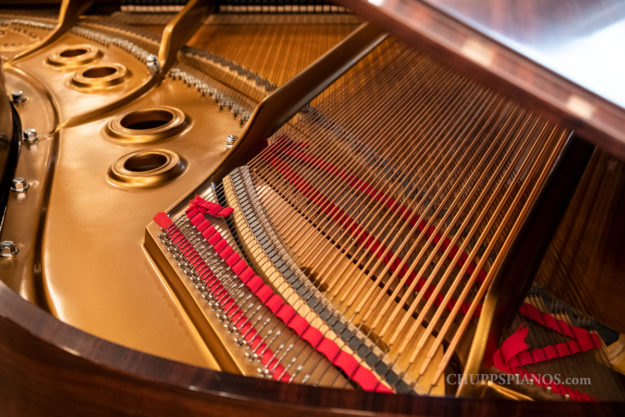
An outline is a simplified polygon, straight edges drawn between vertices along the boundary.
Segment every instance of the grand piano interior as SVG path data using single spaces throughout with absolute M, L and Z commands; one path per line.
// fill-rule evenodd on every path
M 0 8 L 0 207 L 0 409 L 2 416 L 98 415 L 321 415 L 623 415 L 625 411 L 625 215 L 625 4 L 617 0 L 526 1 L 426 0 L 245 0 L 7 1 Z

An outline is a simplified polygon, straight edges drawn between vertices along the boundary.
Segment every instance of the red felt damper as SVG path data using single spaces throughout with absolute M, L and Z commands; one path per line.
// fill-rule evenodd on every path
M 495 352 L 492 361 L 496 368 L 508 374 L 516 374 L 532 380 L 535 385 L 550 388 L 552 392 L 565 396 L 569 395 L 573 400 L 584 401 L 596 401 L 594 397 L 563 384 L 556 383 L 551 378 L 545 379 L 542 375 L 532 371 L 522 369 L 522 366 L 569 356 L 582 351 L 576 339 L 565 343 L 560 343 L 530 350 L 530 346 L 525 341 L 529 331 L 529 327 L 520 327 L 502 343 L 501 347 Z M 532 315 L 534 320 L 548 327 L 553 326 L 552 330 L 562 333 L 576 334 L 567 327 L 571 326 L 546 313 L 534 311 L 535 307 L 525 303 L 521 309 Z M 594 340 L 591 334 L 584 329 L 576 328 L 588 333 L 584 340 Z M 591 344 L 583 346 L 588 350 L 598 347 Z M 555 324 L 559 322 L 563 323 L 562 327 Z
M 256 348 L 255 352 L 260 353 L 262 345 L 262 351 L 261 362 L 269 368 L 272 372 L 272 378 L 278 380 L 289 381 L 291 377 L 285 370 L 285 368 L 274 359 L 275 355 L 273 351 L 262 341 L 262 338 L 253 327 L 251 323 L 218 280 L 214 280 L 213 285 L 207 287 L 218 301 L 222 308 L 226 311 L 231 318 L 233 323 L 245 337 L 252 346 Z M 176 235 L 181 237 L 176 245 L 179 251 L 186 254 L 187 259 L 199 257 L 199 255 L 195 249 L 190 243 L 182 234 L 179 229 L 175 227 L 167 233 L 171 236 Z M 199 274 L 201 270 L 205 275 L 208 270 L 213 277 L 215 276 L 209 266 L 203 261 L 194 265 L 194 268 Z
M 166 229 L 173 224 L 173 223 L 166 213 L 162 212 L 159 212 L 159 213 L 155 215 L 153 219 L 161 228 Z
M 196 210 L 203 213 L 210 215 L 214 217 L 228 217 L 234 210 L 230 207 L 224 207 L 216 203 L 206 200 L 201 197 L 196 195 L 194 199 L 190 202 L 190 206 L 188 210 Z
M 370 370 L 364 367 L 350 354 L 343 350 L 333 341 L 325 337 L 319 332 L 322 338 L 319 342 L 308 333 L 308 337 L 302 339 L 312 344 L 310 345 L 328 358 L 333 364 L 341 369 L 364 389 L 368 387 L 377 392 L 392 392 L 388 387 L 384 386 Z M 239 276 L 246 285 L 272 312 L 277 308 L 276 317 L 280 318 L 284 323 L 300 335 L 306 334 L 311 324 L 296 312 L 293 307 L 283 302 L 281 306 L 275 297 L 279 297 L 258 275 L 254 274 L 249 264 Z M 217 239 L 212 243 L 211 239 L 221 234 L 217 231 L 208 241 L 223 260 L 227 260 L 233 250 L 228 244 L 224 245 L 224 238 Z M 377 382 L 372 384 L 372 378 Z M 241 275 L 246 275 L 244 279 Z M 271 301 L 270 305 L 266 304 Z

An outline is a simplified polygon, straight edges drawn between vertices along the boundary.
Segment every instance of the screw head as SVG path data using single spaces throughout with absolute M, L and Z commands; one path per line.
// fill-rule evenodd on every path
M 13 241 L 5 240 L 7 241 L 1 241 L 0 244 L 0 256 L 3 257 L 8 258 L 12 257 L 18 253 L 18 250 L 16 246 Z
M 146 64 L 151 75 L 154 75 L 160 72 L 161 69 L 160 64 L 156 55 L 149 55 L 146 59 Z
M 24 130 L 23 134 L 23 138 L 24 142 L 29 143 L 33 143 L 37 141 L 38 139 L 38 135 L 36 129 L 31 128 L 29 129 Z
M 15 192 L 21 193 L 26 191 L 28 189 L 29 185 L 25 178 L 21 177 L 17 177 L 12 180 L 11 190 Z
M 25 101 L 26 101 L 26 97 L 24 95 L 22 90 L 16 90 L 11 93 L 11 100 L 13 104 L 19 104 Z
M 238 139 L 238 136 L 234 135 L 230 135 L 225 138 L 226 145 L 226 149 L 231 149 L 234 145 Z

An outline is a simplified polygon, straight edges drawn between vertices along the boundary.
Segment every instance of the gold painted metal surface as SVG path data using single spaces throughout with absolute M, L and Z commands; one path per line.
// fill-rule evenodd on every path
M 117 109 L 119 99 L 133 92 L 148 80 L 150 76 L 144 64 L 122 49 L 115 47 L 108 48 L 98 62 L 98 66 L 116 65 L 121 64 L 126 68 L 128 76 L 123 83 L 111 88 L 103 90 L 96 94 L 87 94 L 71 86 L 72 78 L 78 73 L 86 69 L 89 64 L 64 71 L 59 71 L 45 63 L 49 57 L 53 57 L 63 50 L 79 49 L 84 44 L 85 39 L 73 33 L 67 33 L 61 40 L 48 48 L 44 48 L 37 54 L 26 57 L 13 65 L 12 67 L 26 71 L 42 83 L 44 88 L 63 100 L 58 100 L 60 119 L 56 126 L 47 131 L 50 132 L 65 120 L 73 119 L 75 114 L 91 113 L 104 106 L 112 106 Z M 98 48 L 102 49 L 99 44 Z
M 178 52 L 188 41 L 202 24 L 208 15 L 215 7 L 215 2 L 212 0 L 190 0 L 180 12 L 168 23 L 163 32 L 158 54 L 158 59 L 163 75 L 173 66 L 176 61 Z
M 145 259 L 141 246 L 143 237 L 142 230 L 153 214 L 171 201 L 172 196 L 182 194 L 203 178 L 206 168 L 218 163 L 225 153 L 224 137 L 239 130 L 238 123 L 227 113 L 219 112 L 216 105 L 176 82 L 165 81 L 149 95 L 132 104 L 140 108 L 166 102 L 184 109 L 193 121 L 186 135 L 167 143 L 166 149 L 173 151 L 188 161 L 188 169 L 174 181 L 153 189 L 131 191 L 114 187 L 106 182 L 106 174 L 109 166 L 133 148 L 128 145 L 112 143 L 106 136 L 106 119 L 64 130 L 55 180 L 54 192 L 51 196 L 44 242 L 44 281 L 46 296 L 59 318 L 114 341 L 126 339 L 142 346 L 142 350 L 157 351 L 164 357 L 163 350 L 178 350 L 181 345 L 179 337 L 165 338 L 159 332 L 179 329 L 189 333 L 188 325 L 168 323 L 162 318 L 170 314 L 179 315 L 176 309 L 155 301 L 163 298 L 161 282 L 154 277 L 154 270 Z M 78 258 L 75 253 L 81 253 L 85 243 L 75 233 L 79 230 L 88 230 L 93 239 L 89 243 L 89 253 Z M 180 352 L 175 359 L 195 362 L 190 352 Z M 83 271 L 89 271 L 89 280 L 82 280 Z M 151 327 L 160 330 L 152 334 L 145 329 Z M 120 243 L 119 236 L 127 236 Z M 138 300 L 143 308 L 136 308 Z M 194 335 L 196 344 L 201 344 Z
M 119 143 L 133 144 L 137 144 L 157 142 L 181 134 L 188 126 L 190 121 L 183 111 L 177 108 L 170 106 L 161 106 L 134 108 L 122 112 L 112 118 L 106 126 L 106 131 L 109 136 Z
M 212 315 L 208 313 L 206 307 L 198 293 L 197 289 L 186 280 L 178 278 L 184 275 L 177 265 L 168 261 L 163 254 L 168 251 L 159 241 L 157 236 L 161 229 L 152 222 L 146 229 L 145 246 L 148 253 L 155 254 L 151 256 L 155 265 L 161 272 L 177 298 L 181 301 L 180 306 L 191 318 L 204 342 L 211 347 L 211 352 L 219 364 L 220 368 L 224 371 L 246 375 L 254 375 L 255 369 L 251 366 L 245 366 L 245 361 L 237 361 L 233 358 L 237 349 L 233 341 L 222 332 L 218 332 L 221 323 Z
M 63 36 L 68 31 L 73 27 L 80 17 L 92 4 L 94 0 L 62 0 L 57 25 L 55 29 L 44 39 L 39 43 L 30 48 L 15 55 L 9 60 L 4 63 L 5 68 L 14 63 L 41 50 L 47 46 L 53 43 Z
M 184 172 L 186 161 L 176 153 L 165 149 L 152 149 L 148 150 L 142 150 L 133 152 L 123 156 L 110 166 L 107 176 L 107 179 L 110 183 L 121 187 L 138 188 L 150 188 L 163 185 L 173 180 Z
M 27 46 L 31 45 L 42 38 L 30 30 L 12 27 L 6 27 L 0 31 L 0 42 L 3 51 L 12 53 L 23 50 Z
M 18 107 L 25 128 L 37 128 L 39 141 L 23 147 L 17 174 L 27 178 L 30 186 L 26 194 L 12 194 L 3 237 L 17 241 L 21 257 L 0 261 L 3 280 L 27 299 L 37 303 L 68 323 L 120 344 L 158 355 L 216 369 L 221 368 L 174 296 L 144 253 L 142 231 L 153 214 L 177 196 L 185 193 L 204 178 L 205 170 L 218 163 L 225 155 L 224 137 L 241 132 L 239 125 L 230 113 L 221 111 L 211 99 L 187 88 L 182 82 L 168 79 L 127 109 L 119 107 L 118 111 L 158 108 L 163 102 L 182 110 L 186 117 L 161 147 L 186 159 L 187 169 L 175 180 L 152 189 L 132 189 L 116 187 L 107 182 L 107 170 L 122 156 L 135 151 L 151 149 L 149 145 L 120 141 L 107 133 L 106 126 L 112 118 L 103 118 L 81 126 L 53 131 L 60 120 L 116 100 L 149 78 L 143 63 L 119 48 L 97 46 L 103 53 L 97 65 L 124 65 L 130 74 L 125 83 L 95 93 L 80 91 L 70 86 L 72 77 L 87 66 L 59 71 L 45 63 L 48 57 L 67 49 L 76 49 L 85 44 L 85 39 L 68 32 L 61 41 L 28 56 L 8 68 L 8 90 L 21 89 L 29 99 Z
M 142 230 L 153 214 L 196 187 L 226 154 L 225 137 L 231 134 L 240 135 L 242 130 L 237 120 L 210 97 L 188 88 L 182 80 L 152 76 L 142 61 L 119 46 L 88 41 L 77 32 L 72 31 L 14 63 L 9 69 L 9 88 L 23 88 L 28 99 L 20 108 L 26 128 L 35 127 L 39 133 L 39 141 L 25 148 L 18 172 L 29 179 L 29 193 L 14 197 L 6 217 L 10 223 L 2 236 L 17 240 L 22 258 L 0 262 L 3 279 L 24 296 L 69 323 L 104 338 L 133 348 L 198 365 L 216 368 L 229 367 L 227 359 L 221 362 L 209 348 L 215 342 L 206 340 L 151 260 L 144 255 Z M 113 185 L 107 172 L 115 164 L 122 174 L 129 156 L 156 154 L 164 156 L 167 163 L 181 169 L 183 159 L 185 168 L 176 178 L 153 182 L 149 188 Z M 79 28 L 129 40 L 149 51 L 154 50 L 159 44 L 114 27 L 108 27 L 91 18 L 83 21 Z M 162 45 L 169 45 L 167 57 L 172 64 L 176 50 L 191 33 L 181 20 Z M 16 52 L 9 46 L 13 32 L 7 31 L 5 47 L 0 53 L 9 57 Z M 173 116 L 150 121 L 143 116 L 162 111 Z M 34 25 L 32 31 L 43 39 L 48 34 L 43 26 Z M 149 177 L 158 176 L 148 168 L 143 174 Z M 256 370 L 249 367 L 245 374 L 253 375 Z M 137 119 L 129 121 L 121 122 L 129 115 Z M 90 78 L 98 81 L 82 86 Z
M 205 0 L 191 0 L 172 20 L 165 28 L 160 43 L 158 57 L 158 68 L 151 69 L 148 78 L 134 89 L 119 97 L 114 101 L 90 111 L 77 114 L 59 124 L 56 129 L 71 127 L 90 122 L 98 118 L 106 116 L 117 110 L 121 107 L 134 101 L 143 95 L 156 85 L 160 83 L 167 72 L 176 62 L 178 52 L 195 32 L 211 10 L 211 3 Z
M 72 46 L 71 48 L 60 48 L 47 58 L 47 64 L 57 67 L 61 70 L 70 70 L 84 66 L 100 59 L 102 55 L 102 51 L 96 46 L 88 44 L 80 44 Z
M 83 92 L 96 92 L 113 87 L 123 83 L 129 76 L 127 69 L 122 64 L 111 64 L 107 65 L 92 65 L 75 73 L 71 80 L 71 84 Z

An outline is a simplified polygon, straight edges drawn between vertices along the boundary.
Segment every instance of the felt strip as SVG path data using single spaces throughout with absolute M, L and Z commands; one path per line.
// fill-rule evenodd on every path
M 339 368 L 354 381 L 363 387 L 373 387 L 372 391 L 387 392 L 388 388 L 384 386 L 371 370 L 363 366 L 349 353 L 341 350 L 335 342 L 327 338 L 322 334 L 311 331 L 306 338 L 302 338 Z M 248 288 L 272 311 L 276 310 L 275 315 L 300 336 L 304 335 L 311 326 L 307 320 L 296 312 L 293 308 L 282 300 L 282 304 L 276 299 L 281 297 L 273 292 L 272 288 L 264 283 L 263 279 L 255 274 L 250 278 L 248 273 L 245 280 L 233 270 L 234 263 L 229 269 L 243 281 Z M 225 242 L 217 230 L 214 235 L 219 235 L 220 239 L 214 244 L 210 243 L 222 259 L 227 260 L 233 250 L 229 245 L 225 246 L 220 242 Z M 253 270 L 248 264 L 243 273 Z M 237 270 L 243 269 L 239 264 Z M 316 340 L 320 334 L 321 340 Z M 372 383 L 373 378 L 377 383 Z M 236 262 L 242 262 L 242 258 Z M 197 221 L 198 225 L 202 223 Z M 271 305 L 268 304 L 271 299 Z M 230 248 L 230 252 L 226 249 Z

